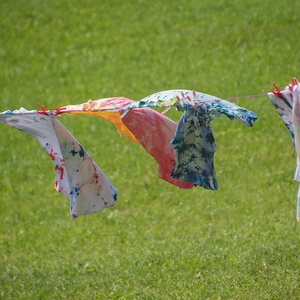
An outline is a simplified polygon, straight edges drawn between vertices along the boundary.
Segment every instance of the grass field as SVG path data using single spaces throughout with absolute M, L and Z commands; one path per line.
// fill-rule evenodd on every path
M 267 96 L 247 99 L 239 99 L 234 102 L 256 113 L 259 118 L 251 129 L 227 118 L 219 118 L 211 123 L 218 148 L 214 157 L 219 188 L 217 192 L 201 189 L 181 190 L 157 178 L 157 164 L 140 146 L 120 138 L 113 125 L 97 117 L 64 115 L 60 120 L 85 148 L 119 191 L 118 201 L 115 207 L 96 214 L 72 220 L 69 213 L 69 200 L 54 190 L 54 165 L 35 139 L 0 123 L 0 299 L 300 299 L 300 227 L 295 218 L 297 183 L 293 180 L 296 158 L 290 135 Z M 168 89 L 192 89 L 224 98 L 266 93 L 274 81 L 282 90 L 291 77 L 300 77 L 299 1 L 266 0 L 154 1 L 88 0 L 84 1 L 0 0 L 0 111 L 19 108 L 36 109 L 36 103 L 48 108 L 85 102 L 90 99 L 121 96 L 137 100 L 156 92 Z M 178 122 L 181 113 L 171 110 L 167 116 Z

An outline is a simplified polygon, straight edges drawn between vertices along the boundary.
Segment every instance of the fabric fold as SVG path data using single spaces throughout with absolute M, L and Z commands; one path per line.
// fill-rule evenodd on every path
M 107 98 L 96 100 L 90 100 L 86 103 L 75 105 L 71 105 L 65 106 L 56 110 L 57 112 L 62 113 L 66 113 L 70 115 L 76 115 L 80 114 L 95 115 L 111 122 L 116 126 L 121 137 L 125 134 L 127 140 L 138 143 L 138 142 L 134 135 L 130 131 L 124 124 L 118 111 L 111 111 L 120 109 L 124 106 L 130 104 L 133 100 L 122 97 L 117 97 L 115 98 Z
M 217 189 L 213 160 L 215 149 L 214 139 L 209 122 L 218 117 L 226 115 L 229 119 L 237 119 L 243 124 L 250 127 L 257 118 L 255 114 L 228 101 L 210 95 L 188 90 L 170 90 L 153 94 L 139 101 L 135 101 L 122 97 L 101 99 L 77 105 L 70 105 L 57 110 L 61 113 L 75 114 L 84 113 L 98 116 L 115 123 L 121 135 L 125 133 L 128 140 L 140 143 L 149 154 L 158 162 L 158 177 L 181 188 L 188 189 L 196 185 L 209 189 Z M 177 128 L 177 124 L 162 114 L 157 112 L 149 107 L 165 106 L 169 107 L 177 105 L 184 107 L 184 115 Z M 206 127 L 201 120 L 205 117 Z M 212 143 L 207 142 L 209 135 Z
M 175 154 L 173 148 L 170 143 L 174 136 L 177 126 L 175 122 L 158 112 L 148 107 L 134 109 L 130 109 L 126 115 L 121 118 L 123 114 L 123 107 L 136 101 L 122 97 L 101 99 L 77 105 L 66 106 L 55 110 L 60 113 L 75 114 L 86 114 L 98 116 L 114 123 L 118 129 L 120 134 L 126 132 L 126 138 L 130 141 L 134 141 L 141 144 L 145 151 L 151 155 L 155 159 L 158 164 L 158 177 L 182 189 L 189 189 L 195 186 L 193 183 L 181 181 L 171 177 L 171 175 L 175 159 Z
M 294 100 L 292 99 L 294 98 L 293 87 L 292 85 L 287 85 L 283 91 L 271 92 L 267 94 L 270 98 L 271 102 L 278 113 L 283 122 L 289 131 L 291 135 L 294 146 L 295 144 L 294 138 L 293 119 L 292 112 Z
M 117 189 L 113 186 L 105 175 L 84 149 L 63 125 L 56 119 L 46 114 L 41 114 L 36 111 L 27 111 L 23 109 L 19 111 L 0 113 L 0 122 L 25 132 L 37 139 L 37 140 L 47 153 L 52 160 L 55 166 L 55 189 L 62 194 L 70 199 L 70 209 L 72 218 L 76 218 L 77 216 L 90 214 L 98 212 L 104 209 L 115 205 L 117 198 Z
M 175 154 L 172 146 L 170 142 L 173 138 L 176 131 L 177 125 L 175 122 L 152 109 L 148 108 L 144 108 L 140 109 L 132 109 L 122 119 L 127 128 L 132 132 L 139 142 L 144 148 L 158 163 L 158 177 L 182 189 L 189 189 L 195 186 L 193 183 L 180 180 L 171 176 L 172 171 L 175 160 Z
M 246 126 L 251 127 L 257 118 L 256 114 L 231 102 L 214 96 L 199 92 L 190 90 L 180 89 L 175 90 L 168 90 L 155 93 L 146 97 L 139 101 L 135 101 L 122 108 L 127 113 L 130 109 L 137 108 L 151 107 L 166 106 L 164 107 L 175 106 L 179 110 L 183 108 L 185 103 L 189 103 L 195 106 L 201 105 L 201 104 L 206 102 L 207 108 L 210 112 L 209 115 L 210 121 L 218 117 L 225 115 L 231 119 L 237 119 Z
M 296 161 L 296 168 L 294 178 L 299 184 L 297 195 L 296 217 L 299 224 L 300 222 L 300 168 L 299 164 L 300 160 L 300 85 L 296 78 L 292 79 L 292 84 L 287 85 L 283 91 L 281 91 L 274 85 L 277 91 L 268 93 L 268 95 L 272 103 L 279 114 L 283 122 L 286 126 L 290 132 L 297 156 Z
M 205 105 L 194 107 L 187 103 L 184 107 L 184 113 L 181 118 L 178 125 L 174 138 L 171 142 L 175 152 L 175 161 L 172 173 L 172 177 L 180 180 L 189 182 L 207 189 L 214 190 L 218 189 L 213 159 L 216 148 L 216 145 L 210 125 L 209 115 Z

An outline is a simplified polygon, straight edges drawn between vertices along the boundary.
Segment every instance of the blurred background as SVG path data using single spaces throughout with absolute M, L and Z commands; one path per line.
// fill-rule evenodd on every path
M 54 190 L 54 166 L 38 142 L 24 133 L 4 125 L 0 126 L 0 295 L 4 299 L 33 298 L 90 299 L 222 299 L 253 299 L 297 299 L 300 294 L 298 275 L 299 265 L 299 228 L 295 216 L 297 185 L 293 180 L 296 158 L 290 135 L 267 96 L 232 101 L 258 114 L 258 119 L 251 129 L 225 117 L 212 121 L 212 127 L 218 148 L 214 156 L 219 192 L 208 191 L 198 187 L 191 190 L 181 190 L 157 178 L 157 162 L 140 146 L 120 137 L 113 124 L 93 116 L 63 116 L 59 119 L 83 146 L 119 191 L 118 201 L 115 207 L 96 214 L 72 220 L 69 214 L 69 200 Z M 292 77 L 299 77 L 299 1 L 244 1 L 240 0 L 184 1 L 149 1 L 91 0 L 83 1 L 1 0 L 0 7 L 0 111 L 19 109 L 38 109 L 37 103 L 47 109 L 120 95 L 137 101 L 155 92 L 171 89 L 189 89 L 225 98 L 267 93 L 273 82 L 282 90 Z M 172 109 L 165 115 L 177 122 L 182 114 Z

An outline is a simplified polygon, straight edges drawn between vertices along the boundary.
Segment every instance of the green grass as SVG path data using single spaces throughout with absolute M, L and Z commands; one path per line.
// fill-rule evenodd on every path
M 115 207 L 96 214 L 72 220 L 69 214 L 69 200 L 54 190 L 54 166 L 36 140 L 23 133 L 4 125 L 0 125 L 0 299 L 300 299 L 299 271 L 300 267 L 300 227 L 295 218 L 297 183 L 293 180 L 296 158 L 290 135 L 267 97 L 235 100 L 237 104 L 255 112 L 260 117 L 251 129 L 226 118 L 214 120 L 212 126 L 218 148 L 214 159 L 220 191 L 215 192 L 202 189 L 181 190 L 157 178 L 157 164 L 139 145 L 121 139 L 112 124 L 91 116 L 63 116 L 60 120 L 74 135 L 119 190 L 119 198 Z M 94 0 L 80 1 L 0 0 L 0 111 L 19 108 L 36 109 L 36 102 L 48 108 L 84 102 L 88 100 L 121 95 L 136 100 L 159 91 L 176 88 L 192 89 L 225 98 L 264 93 L 271 89 L 273 80 L 281 88 L 294 76 L 299 77 L 300 61 L 298 57 L 300 47 L 299 32 L 300 2 L 275 0 L 148 1 Z M 177 121 L 181 114 L 172 110 L 167 115 Z

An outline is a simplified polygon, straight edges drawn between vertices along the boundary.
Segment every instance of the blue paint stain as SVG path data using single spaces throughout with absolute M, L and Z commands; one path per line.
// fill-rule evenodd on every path
M 117 193 L 115 192 L 113 196 L 114 201 L 116 202 L 117 200 Z
M 79 151 L 76 151 L 75 147 L 69 152 L 72 156 L 76 156 L 74 155 L 79 154 L 79 158 L 80 157 L 84 159 L 85 154 L 85 150 L 83 148 L 80 144 L 78 144 L 79 148 Z
M 80 149 L 78 153 L 80 154 L 78 155 L 84 159 L 85 153 L 85 152 L 82 146 L 79 144 Z
M 73 157 L 74 156 L 79 152 L 75 151 L 75 148 L 71 150 L 70 153 L 70 155 L 71 153 Z
M 75 194 L 76 192 L 76 196 L 80 195 L 79 194 L 79 190 L 81 189 L 75 186 L 74 189 Z

